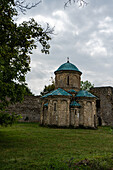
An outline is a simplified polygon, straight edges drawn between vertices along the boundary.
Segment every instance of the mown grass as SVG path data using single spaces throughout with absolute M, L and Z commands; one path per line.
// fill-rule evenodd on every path
M 61 129 L 53 128 L 41 127 L 36 123 L 19 123 L 10 127 L 4 128 L 6 127 L 0 127 L 0 170 L 17 170 L 22 169 L 20 170 L 41 169 L 113 169 L 113 131 L 108 127 L 99 127 L 98 130 L 82 129 Z

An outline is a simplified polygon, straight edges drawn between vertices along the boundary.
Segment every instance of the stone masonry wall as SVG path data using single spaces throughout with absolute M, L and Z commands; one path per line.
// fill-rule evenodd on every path
M 111 86 L 107 87 L 98 87 L 92 88 L 90 92 L 98 97 L 97 104 L 97 114 L 99 118 L 100 122 L 101 120 L 101 125 L 113 125 L 113 87 L 109 87 Z
M 80 75 L 82 75 L 78 72 L 74 71 L 67 71 L 63 72 L 65 71 L 61 71 L 57 73 L 56 72 L 55 79 L 55 88 L 58 89 L 56 88 L 61 88 L 67 91 L 71 89 L 73 89 L 77 91 L 81 90 L 80 89 L 80 83 L 81 79 Z
M 113 87 L 95 87 L 97 88 L 92 88 L 90 92 L 98 97 L 97 104 L 97 116 L 101 118 L 102 124 L 103 125 L 113 125 Z M 22 103 L 18 103 L 13 105 L 11 105 L 8 107 L 8 111 L 9 113 L 14 112 L 22 115 L 22 119 L 19 121 L 24 122 L 39 122 L 40 120 L 41 105 L 41 101 L 39 96 L 25 96 L 25 98 L 23 102 Z
M 24 101 L 21 103 L 17 103 L 13 105 L 10 105 L 8 108 L 8 112 L 10 113 L 14 112 L 18 114 L 21 114 L 22 116 L 22 120 L 21 118 L 20 122 L 39 122 L 40 120 L 40 118 L 41 104 L 40 97 L 38 96 L 25 96 Z
M 42 108 L 43 108 L 45 109 L 42 109 L 41 115 L 41 119 L 40 123 L 44 125 L 48 125 L 52 126 L 55 125 L 61 127 L 62 125 L 62 127 L 66 126 L 64 127 L 69 127 L 70 123 L 70 107 L 69 109 L 70 102 L 70 98 L 68 97 L 69 98 L 65 97 L 57 97 L 53 98 L 49 98 L 48 103 L 48 109 L 47 111 L 46 107 L 44 107 L 44 104 L 48 101 L 43 101 L 42 104 Z M 56 106 L 56 107 L 53 106 L 57 105 Z
M 71 113 L 70 120 L 70 125 L 76 128 L 77 127 L 79 127 L 79 108 L 76 107 L 75 109 L 74 107 L 72 108 L 71 109 L 70 115 Z
M 79 103 L 82 107 L 80 109 L 79 122 L 80 126 L 89 127 L 93 128 L 95 127 L 95 123 L 94 118 L 96 115 L 96 102 L 94 97 L 94 99 L 92 98 L 78 98 L 78 101 Z

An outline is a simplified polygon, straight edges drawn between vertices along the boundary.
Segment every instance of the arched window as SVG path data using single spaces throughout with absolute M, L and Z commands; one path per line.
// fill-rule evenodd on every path
M 75 108 L 75 115 L 77 115 L 77 110 Z
M 69 85 L 69 75 L 67 78 L 67 85 Z
M 56 111 L 56 103 L 54 103 L 54 111 Z

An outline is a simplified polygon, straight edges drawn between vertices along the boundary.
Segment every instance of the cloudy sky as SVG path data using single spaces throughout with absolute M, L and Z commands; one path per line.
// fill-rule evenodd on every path
M 49 55 L 42 54 L 41 51 L 40 44 L 37 49 L 33 51 L 33 53 L 31 56 L 31 72 L 28 73 L 26 78 L 29 87 L 34 94 L 37 95 L 43 90 L 44 86 L 51 83 L 50 79 L 54 76 L 54 72 L 59 66 L 67 61 L 67 57 L 69 57 L 71 63 L 75 64 L 82 73 L 82 81 L 88 80 L 97 87 L 98 86 L 113 86 L 113 2 L 110 0 L 86 0 L 90 3 L 83 8 L 79 8 L 75 3 L 64 10 L 64 4 L 65 0 L 43 0 L 37 7 L 30 10 L 24 15 L 20 14 L 17 21 L 19 23 L 32 17 L 39 23 L 44 27 L 46 27 L 46 23 L 49 23 L 50 26 L 53 27 L 55 26 L 54 35 L 52 35 L 52 39 L 50 43 L 51 46 Z M 32 2 L 36 2 L 38 0 L 32 0 Z

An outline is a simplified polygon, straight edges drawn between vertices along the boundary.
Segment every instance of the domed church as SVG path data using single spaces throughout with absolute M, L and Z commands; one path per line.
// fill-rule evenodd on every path
M 96 117 L 96 96 L 95 96 L 87 91 L 83 90 L 80 90 L 81 78 L 82 73 L 74 64 L 70 63 L 68 58 L 66 63 L 63 64 L 54 72 L 55 76 L 55 90 L 47 94 L 42 97 L 42 107 L 40 119 L 40 123 L 43 125 L 63 127 L 71 127 L 75 128 L 79 127 L 92 128 L 96 128 L 97 124 Z

